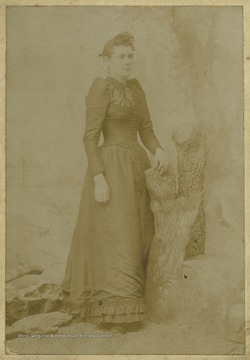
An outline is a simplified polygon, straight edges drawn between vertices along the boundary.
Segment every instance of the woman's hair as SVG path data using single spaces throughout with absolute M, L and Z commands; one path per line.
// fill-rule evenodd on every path
M 112 55 L 113 49 L 116 46 L 129 46 L 133 49 L 131 50 L 135 50 L 134 43 L 134 38 L 130 33 L 126 32 L 121 32 L 123 33 L 120 33 L 113 38 L 108 41 L 104 46 L 102 53 L 99 54 L 99 56 L 105 56 L 109 57 Z

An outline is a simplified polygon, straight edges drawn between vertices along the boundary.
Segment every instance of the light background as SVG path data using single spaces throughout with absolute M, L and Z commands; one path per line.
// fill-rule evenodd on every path
M 171 136 L 173 129 L 184 122 L 199 123 L 212 146 L 208 158 L 206 189 L 207 207 L 213 200 L 221 203 L 228 221 L 233 223 L 242 231 L 243 207 L 243 69 L 242 9 L 238 7 L 225 7 L 221 8 L 203 7 L 174 9 L 170 7 L 120 7 L 77 7 L 14 7 L 8 9 L 7 38 L 7 178 L 15 174 L 13 167 L 22 160 L 35 171 L 28 179 L 25 188 L 37 187 L 36 194 L 52 196 L 63 187 L 61 206 L 67 206 L 72 191 L 80 191 L 87 162 L 82 140 L 85 122 L 85 97 L 94 78 L 106 75 L 102 60 L 97 56 L 107 40 L 121 31 L 128 30 L 134 34 L 136 41 L 135 69 L 132 76 L 139 79 L 145 91 L 156 134 L 161 144 L 167 148 L 170 158 L 174 162 L 175 154 Z M 32 195 L 27 195 L 26 200 L 20 202 L 20 211 L 23 215 L 34 216 L 33 209 L 25 208 L 26 203 Z M 19 209 L 13 205 L 9 196 L 8 216 Z M 17 191 L 15 202 L 23 193 L 18 187 L 10 186 L 11 191 Z M 34 169 L 39 165 L 45 168 L 44 175 L 39 176 L 39 170 Z M 46 227 L 46 222 L 40 218 L 40 225 Z M 227 205 L 234 203 L 234 210 Z M 59 241 L 58 236 L 50 241 Z M 77 200 L 72 206 L 76 210 Z M 208 49 L 204 50 L 209 40 Z
M 49 170 L 41 176 L 33 176 L 25 186 L 14 186 L 10 184 L 7 199 L 7 267 L 26 261 L 25 257 L 38 256 L 42 264 L 57 271 L 45 271 L 45 277 L 58 282 L 66 258 L 74 225 L 86 161 L 82 143 L 85 110 L 84 99 L 94 77 L 104 74 L 102 63 L 97 55 L 106 41 L 120 31 L 128 30 L 134 34 L 136 41 L 136 64 L 134 74 L 141 82 L 146 93 L 155 131 L 162 145 L 167 147 L 172 162 L 175 155 L 170 136 L 175 126 L 185 122 L 198 122 L 211 141 L 215 141 L 209 155 L 206 186 L 206 208 L 211 230 L 221 208 L 225 219 L 231 226 L 231 236 L 229 240 L 222 236 L 213 237 L 208 245 L 210 253 L 236 252 L 237 260 L 236 267 L 241 275 L 244 258 L 243 247 L 243 128 L 242 8 L 224 8 L 219 11 L 218 19 L 214 21 L 214 8 L 178 8 L 174 15 L 171 8 L 57 8 L 34 8 L 22 7 L 9 9 L 7 33 L 7 163 L 11 175 L 14 166 L 22 160 L 34 167 L 38 164 L 47 165 Z M 185 46 L 185 35 L 195 23 L 194 44 L 203 48 L 210 35 L 212 44 L 212 91 L 206 87 L 210 78 L 211 63 L 204 64 L 200 52 L 189 52 Z M 205 111 L 200 111 L 197 101 L 197 83 L 201 91 L 198 100 Z M 198 69 L 197 75 L 193 79 L 192 68 Z

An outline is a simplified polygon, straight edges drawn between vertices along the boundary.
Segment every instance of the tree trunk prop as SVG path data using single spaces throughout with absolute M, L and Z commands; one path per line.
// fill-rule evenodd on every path
M 157 322 L 162 322 L 174 316 L 179 305 L 180 293 L 182 277 L 182 265 L 187 244 L 189 240 L 191 227 L 198 213 L 201 195 L 200 193 L 194 193 L 186 197 L 178 197 L 175 175 L 173 168 L 169 166 L 167 174 L 161 176 L 158 171 L 152 168 L 145 171 L 147 186 L 151 196 L 151 210 L 153 211 L 155 220 L 155 236 L 152 242 L 148 258 L 145 291 L 145 300 L 148 310 L 148 314 L 150 319 Z
M 191 229 L 189 241 L 185 253 L 185 259 L 205 253 L 205 235 L 206 225 L 203 196 L 204 190 L 205 164 L 206 166 L 205 158 L 206 151 L 204 138 L 198 130 L 192 125 L 188 124 L 184 124 L 173 132 L 172 138 L 176 146 L 178 163 L 178 195 L 187 199 L 191 194 L 200 193 L 202 194 L 199 206 L 199 210 Z

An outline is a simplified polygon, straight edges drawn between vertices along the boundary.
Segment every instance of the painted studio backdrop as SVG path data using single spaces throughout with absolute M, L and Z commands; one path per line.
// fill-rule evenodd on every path
M 193 123 L 205 137 L 206 153 L 204 188 L 204 209 L 206 221 L 205 236 L 205 253 L 188 259 L 183 271 L 182 295 L 187 300 L 182 312 L 182 321 L 172 319 L 163 323 L 152 322 L 145 331 L 124 341 L 122 347 L 113 347 L 113 353 L 170 354 L 242 354 L 244 350 L 243 340 L 244 304 L 244 230 L 243 179 L 243 56 L 242 7 L 24 7 L 7 7 L 7 120 L 6 167 L 7 205 L 6 270 L 7 276 L 21 268 L 30 265 L 39 266 L 42 271 L 20 277 L 7 282 L 6 295 L 10 301 L 17 292 L 36 288 L 38 284 L 58 284 L 62 278 L 76 220 L 87 160 L 82 140 L 85 124 L 85 98 L 94 78 L 106 76 L 104 64 L 98 55 L 106 41 L 122 31 L 130 31 L 135 37 L 135 67 L 132 76 L 139 80 L 145 92 L 156 136 L 165 148 L 176 177 L 178 173 L 177 149 L 174 134 L 179 131 L 185 137 Z M 21 353 L 43 353 L 41 342 L 33 343 L 32 347 L 18 339 L 10 339 L 9 343 Z M 81 353 L 81 346 L 70 347 L 69 342 L 50 343 L 49 353 Z M 104 340 L 91 345 L 86 344 L 84 353 L 109 353 L 112 340 Z M 10 311 L 8 327 L 19 320 L 22 312 L 13 306 Z M 64 352 L 67 345 L 70 352 Z M 138 342 L 136 336 L 143 340 Z

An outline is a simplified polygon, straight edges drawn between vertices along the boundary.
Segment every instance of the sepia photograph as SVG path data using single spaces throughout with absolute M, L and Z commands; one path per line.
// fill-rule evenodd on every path
M 126 6 L 27 6 L 6 5 L 6 128 L 5 180 L 6 214 L 5 247 L 5 355 L 244 355 L 246 350 L 244 163 L 244 27 L 243 6 L 158 6 L 154 4 Z

